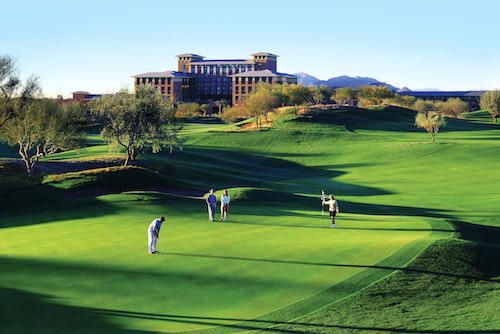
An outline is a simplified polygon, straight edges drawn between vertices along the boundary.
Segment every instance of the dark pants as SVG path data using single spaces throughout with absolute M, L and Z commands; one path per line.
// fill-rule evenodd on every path
M 335 224 L 335 221 L 336 211 L 329 211 L 330 216 L 331 220 L 331 223 L 334 224 Z

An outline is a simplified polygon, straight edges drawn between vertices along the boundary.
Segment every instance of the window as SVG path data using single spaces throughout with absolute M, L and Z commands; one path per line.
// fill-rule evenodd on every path
M 165 84 L 165 78 L 161 78 L 161 84 Z
M 245 86 L 242 86 L 241 89 L 241 94 L 246 94 Z
M 266 77 L 262 77 L 262 82 L 266 82 L 267 77 L 266 79 Z
M 136 78 L 136 84 L 139 85 L 141 81 L 141 79 L 140 78 Z
M 239 86 L 235 86 L 235 93 L 238 94 L 239 94 Z
M 168 78 L 167 80 L 167 84 L 170 85 L 171 83 L 171 78 Z
M 273 81 L 272 77 L 269 77 L 269 83 L 272 84 L 272 79 Z
M 241 78 L 241 83 L 244 84 L 246 84 L 246 78 L 244 77 Z
M 252 77 L 249 77 L 248 80 L 248 84 L 252 84 Z
M 235 79 L 235 83 L 238 84 L 239 82 L 239 77 L 236 77 Z
M 252 86 L 249 86 L 248 89 L 248 93 L 251 94 L 252 92 Z

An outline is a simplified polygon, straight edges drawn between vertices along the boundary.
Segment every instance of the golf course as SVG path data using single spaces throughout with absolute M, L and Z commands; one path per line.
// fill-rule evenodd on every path
M 27 177 L 13 147 L 0 144 L 0 333 L 232 333 L 241 332 L 292 333 L 500 333 L 500 125 L 492 123 L 486 112 L 473 112 L 460 119 L 448 119 L 433 145 L 426 131 L 415 128 L 415 111 L 388 106 L 372 110 L 355 108 L 316 110 L 300 115 L 285 114 L 261 131 L 245 126 L 251 120 L 230 124 L 211 118 L 190 120 L 183 124 L 184 149 L 143 154 L 132 166 L 121 167 L 122 152 L 112 151 L 96 130 L 87 132 L 85 148 L 50 155 L 36 166 L 34 176 Z M 206 194 L 213 188 L 219 201 L 224 188 L 232 197 L 227 221 L 208 222 Z M 156 255 L 147 254 L 147 229 L 152 220 L 165 215 Z M 328 213 L 322 214 L 321 190 L 339 200 L 338 229 L 331 229 Z

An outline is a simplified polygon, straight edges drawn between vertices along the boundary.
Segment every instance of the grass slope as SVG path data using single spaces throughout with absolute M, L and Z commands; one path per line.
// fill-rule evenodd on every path
M 354 110 L 320 113 L 279 122 L 269 131 L 240 132 L 232 126 L 198 122 L 185 126 L 189 139 L 183 152 L 145 156 L 139 168 L 98 170 L 45 177 L 42 184 L 7 190 L 2 199 L 0 218 L 0 294 L 4 311 L 1 320 L 8 332 L 19 332 L 28 326 L 18 320 L 24 309 L 35 309 L 42 305 L 72 316 L 76 325 L 73 330 L 57 315 L 47 322 L 47 312 L 33 312 L 29 325 L 33 332 L 78 332 L 78 328 L 108 332 L 190 332 L 217 333 L 272 328 L 275 332 L 400 331 L 404 332 L 488 330 L 499 330 L 498 303 L 498 232 L 500 213 L 498 208 L 500 177 L 497 173 L 481 174 L 485 169 L 498 170 L 500 163 L 499 127 L 476 120 L 451 120 L 434 145 L 427 144 L 426 134 L 415 130 L 411 111 L 396 109 L 372 111 Z M 233 200 L 230 224 L 206 224 L 205 204 L 196 197 L 210 188 L 230 188 Z M 146 226 L 151 219 L 166 212 L 167 220 L 161 239 L 168 254 L 152 258 L 145 253 Z M 318 215 L 320 189 L 337 194 L 341 204 L 340 230 L 327 229 L 327 220 Z M 109 155 L 108 147 L 92 136 L 89 148 L 58 154 L 47 162 L 101 159 Z M 406 265 L 425 248 L 416 260 Z M 473 298 L 472 307 L 464 304 Z

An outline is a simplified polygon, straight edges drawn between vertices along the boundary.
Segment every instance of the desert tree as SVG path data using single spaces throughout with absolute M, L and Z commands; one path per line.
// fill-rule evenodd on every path
M 358 91 L 358 97 L 366 101 L 370 101 L 373 105 L 377 106 L 381 106 L 384 100 L 394 98 L 395 94 L 389 87 L 385 86 L 363 86 Z
M 267 114 L 279 105 L 279 101 L 273 92 L 271 85 L 260 83 L 257 87 L 255 92 L 247 97 L 243 102 L 248 111 L 250 115 L 254 117 L 256 125 L 262 130 L 262 119 L 267 120 Z
M 312 93 L 307 87 L 301 84 L 289 84 L 283 86 L 283 93 L 286 99 L 290 105 L 294 106 L 295 113 L 297 113 L 297 107 L 311 101 L 311 97 Z
M 334 90 L 326 85 L 321 85 L 319 86 L 309 86 L 308 88 L 310 91 L 309 98 L 310 96 L 310 103 L 316 105 L 321 105 L 321 104 L 329 102 Z
M 427 100 L 417 99 L 411 108 L 417 111 L 425 113 L 433 111 L 436 111 L 435 104 L 432 100 Z
M 485 110 L 490 114 L 492 118 L 494 123 L 497 123 L 497 119 L 500 115 L 500 90 L 494 90 L 486 92 L 481 96 L 480 100 L 480 104 L 481 108 Z
M 331 99 L 335 101 L 339 104 L 343 105 L 347 104 L 350 100 L 352 100 L 356 98 L 356 92 L 353 88 L 349 87 L 342 87 L 336 89 L 334 94 L 332 95 Z
M 15 113 L 23 110 L 28 103 L 40 93 L 40 87 L 38 78 L 34 76 L 29 77 L 24 84 L 18 76 L 15 60 L 12 57 L 0 55 L 0 128 L 15 116 Z
M 169 101 L 164 101 L 158 90 L 148 84 L 138 89 L 134 96 L 126 90 L 122 90 L 115 94 L 106 95 L 99 99 L 92 101 L 92 107 L 102 113 L 104 122 L 101 136 L 113 147 L 122 147 L 126 153 L 124 166 L 135 160 L 140 153 L 144 153 L 147 148 L 156 153 L 167 147 L 172 153 L 173 148 L 182 148 L 182 141 L 179 136 L 180 127 L 174 119 L 175 109 Z
M 415 125 L 419 128 L 423 128 L 428 132 L 431 137 L 431 143 L 434 143 L 437 134 L 442 126 L 446 124 L 444 117 L 440 114 L 433 111 L 428 112 L 420 112 L 416 114 L 415 121 Z
M 458 98 L 450 98 L 445 101 L 437 104 L 436 105 L 436 109 L 441 113 L 446 116 L 450 116 L 451 117 L 456 118 L 461 114 L 469 111 L 469 105 L 465 102 L 461 100 Z
M 402 95 L 396 93 L 394 97 L 394 98 L 388 100 L 388 102 L 392 105 L 401 107 L 406 108 L 412 108 L 418 99 L 412 96 Z
M 29 177 L 33 174 L 35 165 L 41 158 L 62 151 L 79 147 L 83 141 L 83 137 L 82 130 L 83 120 L 79 111 L 71 106 L 61 106 L 53 101 L 45 99 L 36 99 L 26 102 L 21 99 L 14 99 L 13 104 L 14 114 L 4 126 L 0 135 L 2 139 L 9 144 L 18 146 L 18 152 L 25 165 Z

